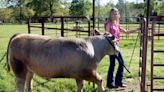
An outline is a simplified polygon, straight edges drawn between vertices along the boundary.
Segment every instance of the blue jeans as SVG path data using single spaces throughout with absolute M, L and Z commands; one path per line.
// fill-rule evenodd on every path
M 123 83 L 123 76 L 124 68 L 122 64 L 124 64 L 124 61 L 120 52 L 119 51 L 118 55 L 110 55 L 110 66 L 108 71 L 107 80 L 107 87 L 109 87 L 113 85 L 114 85 L 114 76 L 113 76 L 115 64 L 115 59 L 117 59 L 119 63 L 118 69 L 117 72 L 115 79 L 115 85 L 122 85 Z

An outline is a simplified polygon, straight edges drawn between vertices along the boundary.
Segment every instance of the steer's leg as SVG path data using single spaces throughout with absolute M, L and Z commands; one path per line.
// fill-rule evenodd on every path
M 10 61 L 11 67 L 13 71 L 15 76 L 16 86 L 18 90 L 18 92 L 24 92 L 24 87 L 26 78 L 27 70 L 26 66 L 20 61 L 17 59 L 10 58 Z
M 99 91 L 99 92 L 103 92 L 105 90 L 103 86 L 103 84 L 102 77 L 97 73 L 96 72 L 97 83 Z
M 82 80 L 76 79 L 77 86 L 78 88 L 77 87 L 77 92 L 83 92 L 83 86 L 84 80 Z
M 15 79 L 18 92 L 24 92 L 24 89 L 25 79 L 20 78 L 16 77 Z
M 103 92 L 104 90 L 103 83 L 102 82 L 102 78 L 99 74 L 94 71 L 91 75 L 90 75 L 88 80 L 89 80 L 97 84 L 98 86 L 98 92 Z
M 32 92 L 31 89 L 32 91 L 31 87 L 33 75 L 33 73 L 29 71 L 28 72 L 26 76 L 26 91 L 28 92 Z

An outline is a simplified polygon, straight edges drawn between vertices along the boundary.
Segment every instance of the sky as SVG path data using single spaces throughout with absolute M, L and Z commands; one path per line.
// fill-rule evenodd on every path
M 110 0 L 100 0 L 100 2 L 102 5 L 108 3 L 110 1 L 112 1 Z M 131 2 L 135 2 L 136 4 L 136 1 L 138 2 L 137 3 L 143 2 L 143 0 L 130 0 L 126 0 L 126 1 Z M 111 0 L 113 1 L 114 5 L 115 4 L 119 1 L 117 0 Z

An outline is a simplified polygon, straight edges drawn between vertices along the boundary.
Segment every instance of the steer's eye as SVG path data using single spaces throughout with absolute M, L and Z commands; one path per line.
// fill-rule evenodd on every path
M 115 38 L 115 36 L 113 34 L 111 38 L 113 41 Z

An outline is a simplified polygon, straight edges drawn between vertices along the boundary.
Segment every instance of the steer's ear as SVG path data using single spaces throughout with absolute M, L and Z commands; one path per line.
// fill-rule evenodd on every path
M 101 35 L 101 33 L 98 29 L 94 29 L 94 34 L 97 35 Z

